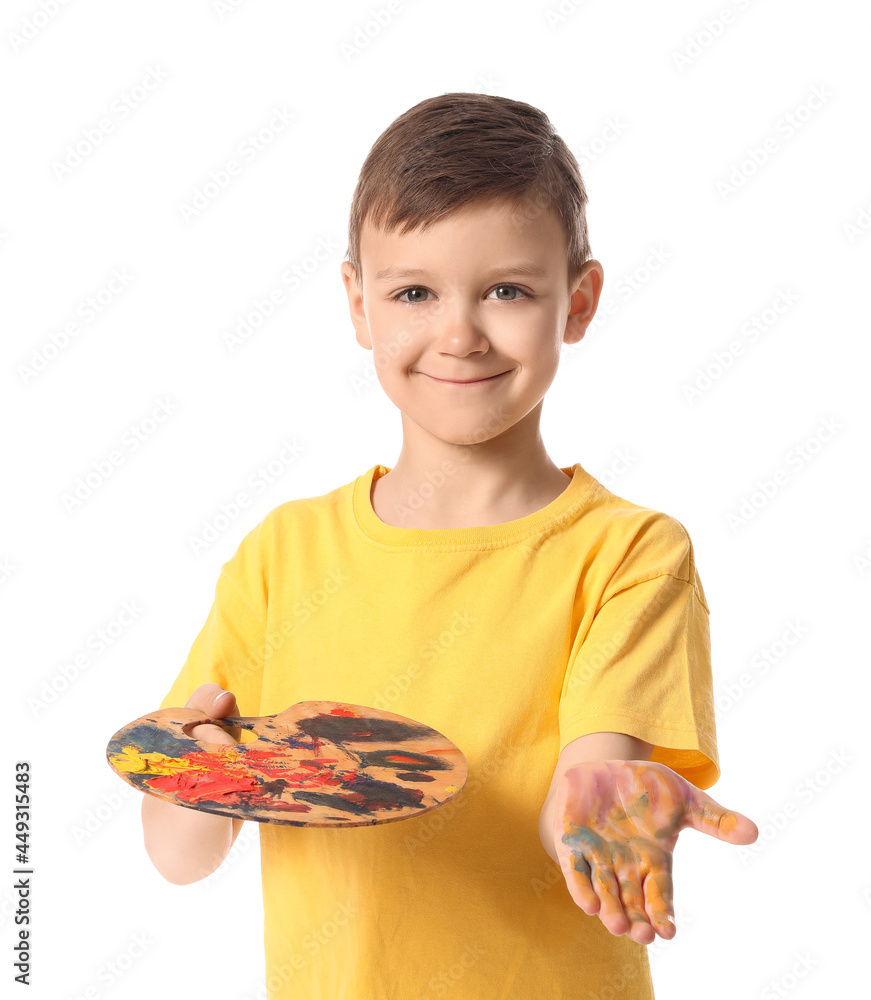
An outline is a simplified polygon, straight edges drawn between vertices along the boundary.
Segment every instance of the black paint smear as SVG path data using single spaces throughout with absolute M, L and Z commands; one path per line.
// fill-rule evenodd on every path
M 257 718 L 250 720 L 246 717 L 226 717 L 221 719 L 211 719 L 210 722 L 222 728 L 228 729 L 237 727 L 249 731 L 258 739 L 270 743 L 278 742 L 263 733 L 255 733 L 255 727 L 259 724 L 261 729 L 271 730 L 276 732 L 280 731 L 275 724 L 268 722 L 264 722 L 261 718 Z M 240 747 L 245 745 L 240 743 Z
M 434 730 L 421 724 L 407 724 L 394 721 L 374 718 L 320 714 L 313 717 L 298 720 L 296 724 L 300 732 L 316 738 L 333 742 L 337 744 L 370 741 L 376 743 L 394 743 L 420 738 L 443 738 Z
M 344 799 L 339 796 L 311 791 L 299 791 L 292 794 L 295 800 L 306 802 L 316 805 L 320 805 L 346 811 L 358 815 L 372 815 L 372 811 L 362 804 Z
M 407 770 L 436 771 L 452 770 L 452 765 L 444 760 L 430 755 L 404 750 L 374 750 L 357 752 L 364 766 L 374 766 L 385 767 L 393 769 L 401 767 Z M 403 758 L 401 760 L 395 759 L 399 757 Z
M 246 813 L 253 813 L 263 807 L 263 803 L 256 798 L 261 790 L 259 787 L 247 793 L 249 797 L 244 797 L 245 793 L 240 794 L 238 800 L 229 804 L 234 810 Z M 202 800 L 213 805 L 223 805 L 217 797 L 216 799 Z
M 437 780 L 433 776 L 420 773 L 412 774 L 414 773 L 401 773 L 397 772 L 395 776 L 398 779 L 416 782 L 425 782 Z
M 285 779 L 278 778 L 261 784 L 256 790 L 257 794 L 280 797 L 288 786 L 289 782 Z
M 131 745 L 144 752 L 152 752 L 159 753 L 172 758 L 180 758 L 186 754 L 200 749 L 199 745 L 193 739 L 179 739 L 159 726 L 142 723 L 134 726 L 125 733 L 123 743 L 113 738 L 106 749 L 108 754 L 122 754 L 124 746 Z
M 358 773 L 344 781 L 340 787 L 344 790 L 365 797 L 372 808 L 399 808 L 419 806 L 423 796 L 422 792 L 416 789 L 408 789 L 390 782 L 378 780 L 363 772 Z
M 328 806 L 358 815 L 370 815 L 381 810 L 391 810 L 420 806 L 423 794 L 417 789 L 407 789 L 388 782 L 378 781 L 361 774 L 354 780 L 343 782 L 341 789 L 355 795 L 354 800 L 341 795 L 301 790 L 292 794 L 294 799 L 318 805 Z

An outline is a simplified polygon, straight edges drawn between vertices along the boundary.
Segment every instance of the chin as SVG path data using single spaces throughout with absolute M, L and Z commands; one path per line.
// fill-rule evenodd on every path
M 449 444 L 464 447 L 469 447 L 482 444 L 497 437 L 509 428 L 505 426 L 496 428 L 487 427 L 483 428 L 466 427 L 448 430 L 444 429 L 435 429 L 425 428 L 434 436 Z

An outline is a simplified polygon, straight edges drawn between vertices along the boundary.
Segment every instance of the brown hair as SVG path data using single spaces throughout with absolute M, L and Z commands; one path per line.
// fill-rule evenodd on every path
M 401 234 L 430 224 L 471 203 L 503 199 L 516 207 L 514 221 L 521 225 L 551 205 L 561 221 L 568 243 L 568 272 L 570 286 L 591 254 L 584 209 L 588 198 L 576 159 L 544 113 L 529 104 L 504 97 L 470 92 L 452 92 L 423 100 L 399 116 L 375 141 L 361 169 L 351 205 L 347 254 L 361 284 L 360 238 L 364 221 L 388 233 L 401 226 Z

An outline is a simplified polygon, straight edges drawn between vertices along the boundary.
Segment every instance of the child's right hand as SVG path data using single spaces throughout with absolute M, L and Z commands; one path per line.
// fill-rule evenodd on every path
M 209 719 L 221 719 L 227 716 L 236 716 L 240 715 L 234 693 L 225 691 L 218 683 L 210 682 L 199 686 L 190 697 L 185 707 L 201 711 Z M 234 745 L 241 740 L 241 727 L 233 727 L 228 730 L 212 724 L 202 724 L 194 727 L 189 733 L 193 738 L 215 743 Z

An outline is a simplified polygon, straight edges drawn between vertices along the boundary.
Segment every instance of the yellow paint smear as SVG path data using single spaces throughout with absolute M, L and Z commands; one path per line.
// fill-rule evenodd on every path
M 179 772 L 191 770 L 208 770 L 201 765 L 196 765 L 186 760 L 175 759 L 156 752 L 148 753 L 141 753 L 134 747 L 129 745 L 124 747 L 122 753 L 113 755 L 110 759 L 114 767 L 119 771 L 137 773 L 147 772 L 154 774 L 170 775 Z

